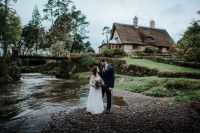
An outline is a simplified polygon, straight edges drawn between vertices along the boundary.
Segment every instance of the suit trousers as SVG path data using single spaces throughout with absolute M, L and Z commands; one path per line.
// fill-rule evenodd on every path
M 112 97 L 111 91 L 103 89 L 102 92 L 102 94 L 103 98 L 106 92 L 107 100 L 107 110 L 110 110 L 111 108 L 111 95 Z

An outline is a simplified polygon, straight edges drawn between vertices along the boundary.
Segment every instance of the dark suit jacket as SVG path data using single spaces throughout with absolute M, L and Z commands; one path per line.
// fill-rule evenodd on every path
M 104 82 L 104 86 L 103 84 L 102 89 L 107 90 L 111 87 L 112 89 L 114 86 L 114 81 L 115 79 L 114 74 L 114 70 L 113 66 L 109 65 L 108 66 L 107 68 L 104 72 L 103 69 L 105 67 L 101 66 L 100 69 L 100 75 Z

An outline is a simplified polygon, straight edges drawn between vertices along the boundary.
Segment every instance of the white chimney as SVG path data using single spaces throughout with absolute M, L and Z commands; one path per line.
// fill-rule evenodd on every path
M 136 27 L 138 27 L 138 17 L 136 15 L 133 20 L 133 25 Z
M 155 22 L 156 21 L 152 20 L 150 22 L 150 28 L 155 28 Z

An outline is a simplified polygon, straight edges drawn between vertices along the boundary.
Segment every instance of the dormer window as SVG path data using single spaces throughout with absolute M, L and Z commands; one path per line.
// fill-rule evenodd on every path
M 145 39 L 145 43 L 150 44 L 154 44 L 155 43 L 155 39 L 152 37 L 146 37 Z

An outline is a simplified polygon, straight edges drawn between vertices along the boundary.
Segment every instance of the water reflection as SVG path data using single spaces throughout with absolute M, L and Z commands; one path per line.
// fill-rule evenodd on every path
M 23 74 L 21 79 L 22 80 L 14 84 L 0 86 L 0 132 L 16 132 L 14 133 L 21 132 L 40 132 L 43 127 L 47 122 L 51 120 L 51 115 L 56 112 L 67 109 L 70 111 L 72 108 L 77 107 L 84 106 L 88 90 L 86 85 L 87 81 L 81 81 L 67 80 L 57 79 L 53 76 L 39 74 L 38 72 L 34 74 Z

